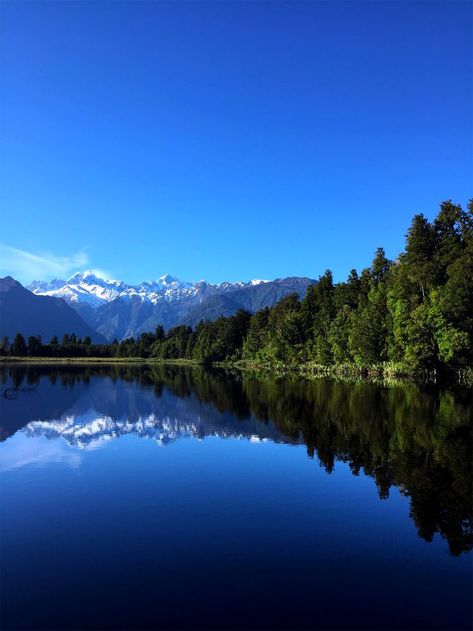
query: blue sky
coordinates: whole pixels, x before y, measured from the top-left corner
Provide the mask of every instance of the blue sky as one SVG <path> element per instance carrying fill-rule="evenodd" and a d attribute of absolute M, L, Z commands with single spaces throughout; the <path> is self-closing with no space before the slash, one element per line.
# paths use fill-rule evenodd
<path fill-rule="evenodd" d="M 132 283 L 170 273 L 188 280 L 204 278 L 213 281 L 305 275 L 316 277 L 329 267 L 342 280 L 352 267 L 368 266 L 378 244 L 393 258 L 401 250 L 411 217 L 417 211 L 433 217 L 441 200 L 450 198 L 464 205 L 472 194 L 472 5 L 468 2 L 32 2 L 2 2 L 0 23 L 3 66 L 1 81 L 0 272 L 11 273 L 23 281 L 69 275 L 84 268 L 99 269 Z"/>

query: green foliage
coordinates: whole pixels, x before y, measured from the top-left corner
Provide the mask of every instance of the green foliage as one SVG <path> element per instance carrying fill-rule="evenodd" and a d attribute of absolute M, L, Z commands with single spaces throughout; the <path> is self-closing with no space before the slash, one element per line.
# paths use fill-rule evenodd
<path fill-rule="evenodd" d="M 428 285 L 435 279 L 435 265 L 434 258 L 436 241 L 434 228 L 422 214 L 414 215 L 413 220 L 406 237 L 406 251 L 402 261 L 405 266 L 409 277 L 419 288 L 424 298 Z"/>
<path fill-rule="evenodd" d="M 356 312 L 352 322 L 351 332 L 349 336 L 349 347 L 355 362 L 359 365 L 367 365 L 387 359 L 386 350 L 386 330 L 387 312 L 385 287 L 380 286 L 372 288 L 368 296 L 367 304 Z"/>
<path fill-rule="evenodd" d="M 221 317 L 214 321 L 202 323 L 197 327 L 195 345 L 189 349 L 191 358 L 195 359 L 205 364 L 227 360 L 235 361 L 241 358 L 244 340 L 248 331 L 251 316 L 247 311 L 239 310 L 236 315 L 227 318 Z"/>
<path fill-rule="evenodd" d="M 407 341 L 405 353 L 405 360 L 408 366 L 416 371 L 424 369 L 435 368 L 438 354 L 434 328 L 432 325 L 429 306 L 423 303 L 412 311 L 406 329 L 406 333 Z"/>
<path fill-rule="evenodd" d="M 348 304 L 343 304 L 331 324 L 327 338 L 332 350 L 333 360 L 336 364 L 341 364 L 354 361 L 350 350 L 350 334 L 353 328 L 354 322 L 354 309 Z"/>
<path fill-rule="evenodd" d="M 382 247 L 378 247 L 376 252 L 375 257 L 372 264 L 372 275 L 375 282 L 381 282 L 385 279 L 388 272 L 390 268 L 392 263 L 386 258 L 384 249 Z"/>
<path fill-rule="evenodd" d="M 437 272 L 441 281 L 445 281 L 445 275 L 449 266 L 459 259 L 463 252 L 463 244 L 464 230 L 468 228 L 468 221 L 467 216 L 459 205 L 454 204 L 449 200 L 441 204 L 440 211 L 435 220 L 433 225 L 433 229 L 435 234 L 436 244 L 434 259 Z"/>
<path fill-rule="evenodd" d="M 261 355 L 262 349 L 266 346 L 268 339 L 268 324 L 270 311 L 268 307 L 254 314 L 251 318 L 246 338 L 243 345 L 242 355 L 244 359 L 262 359 Z"/>
<path fill-rule="evenodd" d="M 182 325 L 165 332 L 161 325 L 152 333 L 144 333 L 136 340 L 132 338 L 106 345 L 93 345 L 89 337 L 82 341 L 73 334 L 64 335 L 61 345 L 54 337 L 48 346 L 32 336 L 26 345 L 23 336 L 16 336 L 10 348 L 7 341 L 0 346 L 0 354 L 63 356 L 138 357 L 167 360 L 192 359 L 204 364 L 242 359 L 258 364 L 282 366 L 352 364 L 363 370 L 386 361 L 413 373 L 425 371 L 464 370 L 473 365 L 473 202 L 469 203 L 467 211 L 449 201 L 441 203 L 439 214 L 432 223 L 422 214 L 415 215 L 406 235 L 406 249 L 395 262 L 390 261 L 381 247 L 376 250 L 372 265 L 361 272 L 351 271 L 346 282 L 335 284 L 329 269 L 310 287 L 302 300 L 295 294 L 288 295 L 271 308 L 266 308 L 252 315 L 244 311 L 209 322 L 201 322 L 195 329 Z"/>

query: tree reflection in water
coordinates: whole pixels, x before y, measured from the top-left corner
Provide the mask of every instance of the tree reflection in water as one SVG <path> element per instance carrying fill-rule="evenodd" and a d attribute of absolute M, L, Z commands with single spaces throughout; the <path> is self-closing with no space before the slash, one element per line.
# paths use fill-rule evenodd
<path fill-rule="evenodd" d="M 399 487 L 401 493 L 410 498 L 410 513 L 420 537 L 430 542 L 437 532 L 448 541 L 450 552 L 454 555 L 470 550 L 473 544 L 472 509 L 472 418 L 471 391 L 409 385 L 382 386 L 368 383 L 347 383 L 328 380 L 317 380 L 261 378 L 245 374 L 158 365 L 113 365 L 85 366 L 11 365 L 0 368 L 0 381 L 4 386 L 31 387 L 47 382 L 61 385 L 69 390 L 79 384 L 88 385 L 98 378 L 106 378 L 113 383 L 135 384 L 151 390 L 158 400 L 166 389 L 180 399 L 195 396 L 201 404 L 209 404 L 214 410 L 231 414 L 237 424 L 250 418 L 275 427 L 287 442 L 305 442 L 310 459 L 316 457 L 327 472 L 331 473 L 336 461 L 347 462 L 354 476 L 362 470 L 374 479 L 381 499 L 388 498 L 391 486 Z M 8 405 L 2 396 L 0 437 L 4 439 L 32 420 L 39 418 L 57 418 L 68 411 L 72 399 L 56 398 L 38 404 L 36 398 L 28 403 L 29 408 L 13 416 L 19 405 Z M 140 408 L 139 399 L 133 406 Z"/>

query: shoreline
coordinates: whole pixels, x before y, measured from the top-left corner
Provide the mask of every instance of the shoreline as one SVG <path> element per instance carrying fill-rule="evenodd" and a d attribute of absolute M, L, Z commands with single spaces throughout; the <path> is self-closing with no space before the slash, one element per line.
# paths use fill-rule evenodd
<path fill-rule="evenodd" d="M 449 372 L 440 373 L 434 369 L 415 372 L 409 371 L 401 365 L 387 362 L 368 366 L 358 366 L 354 364 L 343 364 L 323 365 L 310 362 L 304 364 L 294 365 L 281 363 L 269 364 L 244 360 L 240 360 L 236 362 L 220 362 L 216 364 L 220 367 L 238 369 L 242 371 L 264 374 L 291 376 L 312 379 L 326 378 L 354 382 L 383 383 L 387 385 L 394 384 L 416 384 L 455 385 L 465 387 L 473 387 L 473 367 L 468 367 L 453 370 Z"/>
<path fill-rule="evenodd" d="M 281 362 L 272 364 L 243 360 L 233 361 L 215 362 L 208 367 L 220 368 L 227 370 L 235 370 L 260 376 L 283 377 L 297 377 L 305 379 L 316 379 L 325 378 L 353 382 L 382 383 L 387 385 L 402 384 L 417 384 L 454 385 L 464 387 L 473 387 L 473 367 L 468 367 L 441 374 L 434 370 L 426 370 L 419 373 L 410 372 L 400 365 L 386 363 L 363 367 L 352 364 L 323 365 L 312 363 L 296 365 L 285 364 Z M 186 359 L 164 359 L 152 358 L 126 357 L 38 357 L 18 356 L 12 357 L 0 356 L 0 365 L 30 364 L 39 365 L 86 365 L 127 364 L 152 366 L 157 365 L 163 365 L 200 368 L 204 367 L 198 360 Z"/>
<path fill-rule="evenodd" d="M 17 356 L 13 357 L 3 356 L 0 359 L 0 365 L 5 364 L 71 364 L 77 365 L 84 364 L 133 364 L 137 365 L 142 364 L 164 364 L 171 365 L 192 366 L 199 367 L 201 364 L 195 360 L 183 359 L 176 359 L 162 360 L 151 358 L 129 357 L 110 357 L 106 358 L 96 357 L 39 357 Z"/>

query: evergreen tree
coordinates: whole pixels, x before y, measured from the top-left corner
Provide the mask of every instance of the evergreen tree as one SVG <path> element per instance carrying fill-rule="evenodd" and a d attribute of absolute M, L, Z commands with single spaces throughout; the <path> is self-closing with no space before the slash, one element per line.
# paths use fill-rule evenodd
<path fill-rule="evenodd" d="M 386 258 L 384 249 L 382 247 L 378 247 L 376 252 L 375 257 L 372 263 L 372 276 L 375 282 L 380 282 L 384 281 L 392 263 Z"/>
<path fill-rule="evenodd" d="M 162 325 L 158 325 L 156 328 L 155 333 L 155 341 L 159 343 L 160 343 L 164 341 L 166 336 L 165 335 L 164 327 Z"/>
<path fill-rule="evenodd" d="M 39 356 L 41 353 L 41 349 L 42 345 L 40 336 L 30 336 L 28 339 L 28 355 L 33 356 Z"/>
<path fill-rule="evenodd" d="M 331 347 L 331 351 L 334 362 L 338 364 L 347 363 L 354 360 L 350 350 L 350 334 L 353 328 L 354 309 L 348 304 L 344 304 L 340 309 L 331 324 L 328 335 L 328 341 Z"/>
<path fill-rule="evenodd" d="M 434 229 L 423 214 L 416 214 L 407 233 L 406 252 L 403 260 L 407 266 L 408 273 L 413 282 L 418 285 L 422 295 L 424 298 L 428 285 L 435 279 L 435 266 L 434 259 L 436 240 Z"/>
<path fill-rule="evenodd" d="M 387 329 L 386 327 L 387 315 L 386 292 L 384 286 L 372 288 L 369 294 L 367 304 L 361 307 L 355 314 L 353 318 L 353 326 L 349 338 L 349 349 L 354 359 L 357 364 L 363 366 L 385 361 L 387 358 Z"/>
<path fill-rule="evenodd" d="M 441 204 L 440 211 L 435 220 L 433 225 L 436 241 L 435 264 L 439 282 L 444 282 L 448 267 L 461 257 L 464 247 L 464 243 L 462 237 L 462 227 L 467 226 L 466 215 L 460 206 L 454 204 L 449 200 Z"/>
<path fill-rule="evenodd" d="M 14 356 L 25 356 L 27 353 L 27 347 L 25 339 L 21 333 L 17 333 L 13 341 L 11 348 L 11 354 Z"/>
<path fill-rule="evenodd" d="M 257 312 L 251 317 L 247 336 L 246 337 L 243 348 L 243 358 L 262 360 L 264 358 L 262 352 L 268 341 L 268 324 L 270 311 L 269 307 Z"/>
<path fill-rule="evenodd" d="M 7 336 L 3 336 L 0 341 L 0 355 L 6 355 L 9 353 L 10 347 L 9 340 Z"/>

